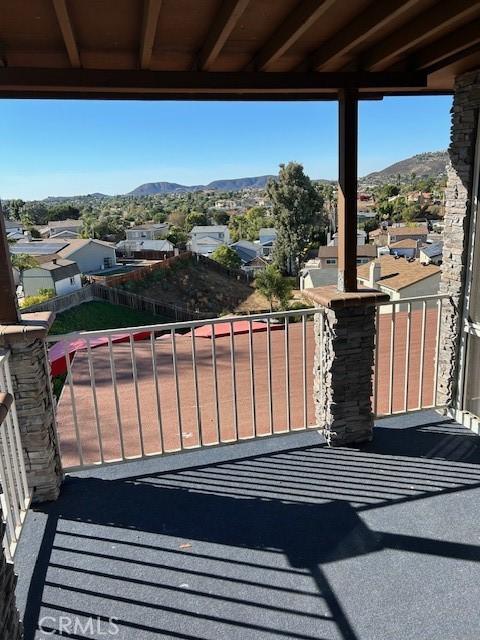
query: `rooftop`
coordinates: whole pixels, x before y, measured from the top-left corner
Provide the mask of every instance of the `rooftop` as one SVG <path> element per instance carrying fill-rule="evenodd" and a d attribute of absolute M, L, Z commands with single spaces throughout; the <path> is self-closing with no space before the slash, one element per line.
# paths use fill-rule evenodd
<path fill-rule="evenodd" d="M 61 615 L 78 616 L 83 625 L 90 616 L 117 619 L 119 640 L 169 638 L 180 640 L 227 638 L 234 640 L 319 640 L 384 640 L 388 638 L 418 640 L 420 631 L 430 638 L 474 638 L 472 615 L 480 597 L 478 570 L 480 548 L 472 533 L 477 529 L 480 494 L 480 444 L 475 434 L 432 412 L 381 421 L 372 443 L 362 448 L 326 448 L 316 431 L 114 466 L 68 475 L 58 501 L 34 507 L 28 514 L 15 559 L 18 574 L 17 603 L 24 616 L 25 638 L 34 638 L 40 619 L 55 628 Z"/>
<path fill-rule="evenodd" d="M 363 244 L 365 245 L 357 245 L 357 257 L 366 257 L 375 258 L 377 255 L 377 247 L 373 245 Z M 334 245 L 330 246 L 320 246 L 318 252 L 318 258 L 334 258 L 338 257 L 338 246 Z"/>
<path fill-rule="evenodd" d="M 41 269 L 50 272 L 53 281 L 57 281 L 80 274 L 80 272 L 77 263 L 66 259 L 55 259 L 55 261 L 43 262 L 39 267 L 35 267 L 35 269 Z M 24 277 L 28 275 L 31 270 L 29 269 L 24 272 Z"/>
<path fill-rule="evenodd" d="M 66 219 L 65 220 L 51 221 L 48 222 L 48 227 L 55 229 L 57 228 L 72 227 L 79 228 L 83 226 L 82 220 Z"/>
<path fill-rule="evenodd" d="M 428 235 L 428 230 L 427 226 L 421 225 L 412 225 L 408 226 L 389 227 L 387 233 L 390 235 L 399 236 L 406 235 L 404 236 L 419 235 Z"/>
<path fill-rule="evenodd" d="M 439 242 L 439 243 L 428 244 L 422 247 L 421 248 L 422 253 L 423 253 L 429 257 L 433 257 L 437 256 L 442 255 L 443 249 L 443 243 Z"/>
<path fill-rule="evenodd" d="M 406 238 L 404 239 L 390 244 L 390 248 L 417 248 L 417 241 L 411 238 Z"/>
<path fill-rule="evenodd" d="M 75 252 L 91 243 L 98 244 L 110 248 L 114 249 L 114 244 L 107 242 L 95 239 L 73 239 L 69 240 L 67 246 L 59 251 L 58 252 L 62 257 L 67 258 L 75 253 Z"/>
<path fill-rule="evenodd" d="M 382 255 L 377 260 L 381 268 L 381 274 L 379 283 L 389 288 L 397 291 L 435 275 L 439 275 L 441 272 L 441 268 L 432 264 L 426 265 L 422 264 L 417 260 L 409 261 L 404 258 L 399 258 L 389 255 Z M 370 263 L 358 267 L 357 273 L 359 279 L 369 282 Z"/>
<path fill-rule="evenodd" d="M 192 228 L 191 234 L 204 233 L 224 233 L 228 231 L 228 227 L 225 225 L 197 225 Z"/>

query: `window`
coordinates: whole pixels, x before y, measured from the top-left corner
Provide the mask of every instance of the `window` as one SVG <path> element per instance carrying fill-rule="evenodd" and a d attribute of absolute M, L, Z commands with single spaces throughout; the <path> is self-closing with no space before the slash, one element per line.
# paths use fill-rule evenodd
<path fill-rule="evenodd" d="M 337 259 L 333 258 L 327 258 L 326 260 L 326 264 L 329 265 L 336 265 L 337 263 Z"/>
<path fill-rule="evenodd" d="M 74 277 L 70 277 L 70 284 L 73 285 L 75 284 L 75 279 Z"/>
<path fill-rule="evenodd" d="M 112 258 L 110 257 L 105 257 L 103 260 L 104 269 L 105 268 L 110 268 L 112 265 Z"/>

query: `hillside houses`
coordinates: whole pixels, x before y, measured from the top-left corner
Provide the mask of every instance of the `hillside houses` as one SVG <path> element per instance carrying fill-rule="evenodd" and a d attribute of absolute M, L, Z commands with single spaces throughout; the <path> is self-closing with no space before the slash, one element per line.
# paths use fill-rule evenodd
<path fill-rule="evenodd" d="M 80 235 L 83 224 L 82 220 L 78 220 L 66 219 L 67 220 L 53 221 L 48 221 L 49 238 L 62 238 L 64 237 L 68 239 L 80 238 Z"/>
<path fill-rule="evenodd" d="M 191 251 L 204 255 L 209 256 L 220 246 L 230 244 L 230 236 L 228 228 L 226 225 L 205 225 L 203 226 L 194 226 L 190 233 L 190 238 L 189 247 Z"/>
<path fill-rule="evenodd" d="M 38 258 L 43 262 L 58 258 L 70 260 L 77 263 L 80 272 L 86 274 L 110 268 L 116 265 L 116 261 L 115 246 L 110 243 L 94 239 L 82 239 L 66 240 L 51 238 L 47 240 L 43 240 L 26 242 L 18 242 L 10 245 L 10 252 L 13 254 L 20 254 L 24 253 Z"/>

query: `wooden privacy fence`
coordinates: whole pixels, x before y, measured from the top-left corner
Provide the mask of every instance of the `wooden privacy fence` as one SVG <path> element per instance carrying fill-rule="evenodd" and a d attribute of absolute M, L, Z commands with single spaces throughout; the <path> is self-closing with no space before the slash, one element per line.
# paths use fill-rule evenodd
<path fill-rule="evenodd" d="M 112 287 L 107 287 L 96 283 L 91 285 L 95 299 L 103 300 L 113 304 L 126 306 L 133 309 L 171 318 L 177 321 L 187 321 L 210 318 L 212 314 L 192 310 L 185 306 L 165 303 L 143 296 Z"/>
<path fill-rule="evenodd" d="M 176 256 L 169 257 L 164 260 L 152 262 L 151 264 L 136 268 L 131 271 L 123 273 L 108 275 L 89 275 L 90 282 L 101 284 L 110 287 L 116 287 L 129 282 L 143 280 L 151 273 L 160 269 L 168 269 L 178 263 L 191 260 L 193 254 L 190 252 L 185 252 Z"/>
<path fill-rule="evenodd" d="M 62 312 L 94 299 L 94 295 L 92 285 L 86 285 L 80 289 L 71 293 L 49 299 L 43 302 L 26 307 L 22 307 L 21 312 L 50 311 L 57 313 Z"/>

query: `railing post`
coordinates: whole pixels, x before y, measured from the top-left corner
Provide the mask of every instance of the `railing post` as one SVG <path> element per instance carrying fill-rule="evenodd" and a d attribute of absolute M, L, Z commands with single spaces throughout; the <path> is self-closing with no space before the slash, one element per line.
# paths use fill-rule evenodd
<path fill-rule="evenodd" d="M 27 476 L 29 488 L 33 491 L 33 501 L 39 502 L 57 499 L 62 478 L 62 471 L 58 446 L 55 419 L 55 405 L 51 390 L 50 371 L 45 339 L 54 317 L 51 312 L 22 313 L 20 324 L 0 325 L 0 347 L 10 351 L 9 364 Z"/>
<path fill-rule="evenodd" d="M 337 446 L 368 441 L 372 439 L 374 414 L 372 409 L 373 371 L 375 349 L 376 319 L 376 304 L 388 300 L 388 296 L 376 290 L 362 290 L 357 292 L 345 293 L 338 292 L 335 286 L 306 290 L 304 294 L 323 310 L 315 316 L 315 336 L 316 344 L 314 374 L 314 396 L 317 424 L 323 431 L 328 443 Z"/>

